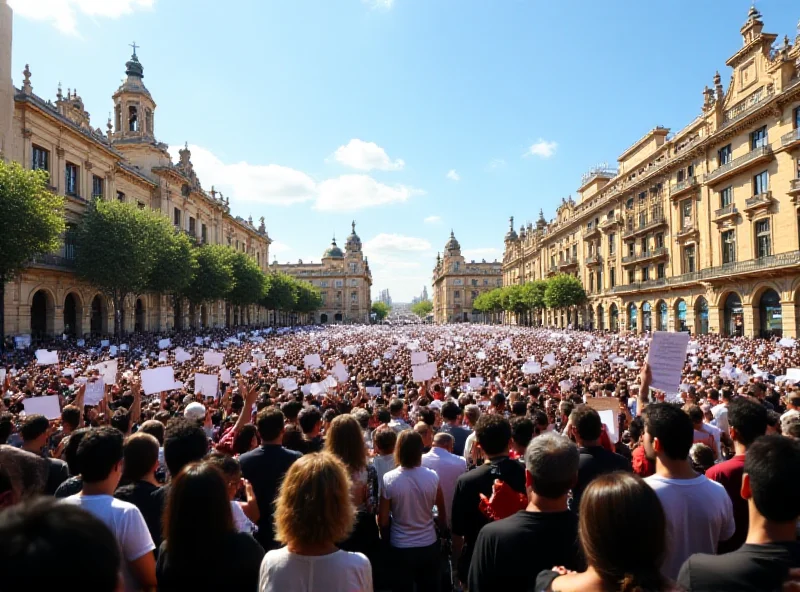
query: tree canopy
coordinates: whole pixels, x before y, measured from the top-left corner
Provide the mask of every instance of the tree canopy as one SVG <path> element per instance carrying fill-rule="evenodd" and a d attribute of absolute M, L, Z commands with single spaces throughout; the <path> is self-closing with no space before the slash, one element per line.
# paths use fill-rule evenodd
<path fill-rule="evenodd" d="M 241 251 L 237 251 L 228 247 L 228 255 L 231 268 L 233 272 L 234 282 L 232 289 L 227 295 L 227 299 L 231 304 L 244 306 L 259 303 L 266 293 L 266 278 L 254 259 Z"/>
<path fill-rule="evenodd" d="M 234 284 L 234 273 L 228 255 L 228 246 L 207 244 L 195 249 L 197 264 L 197 268 L 193 278 L 184 291 L 184 295 L 191 302 L 198 304 L 203 302 L 225 299 L 232 289 Z"/>
<path fill-rule="evenodd" d="M 585 292 L 580 280 L 573 276 L 568 274 L 560 274 L 548 280 L 544 296 L 545 302 L 549 308 L 563 308 L 577 305 L 583 303 L 586 298 Z"/>
<path fill-rule="evenodd" d="M 433 309 L 433 303 L 429 300 L 423 300 L 416 303 L 411 306 L 411 312 L 421 318 L 424 318 L 431 313 Z"/>
<path fill-rule="evenodd" d="M 505 286 L 481 294 L 473 301 L 473 309 L 479 312 L 492 314 L 504 311 L 518 315 L 547 308 L 560 308 L 573 306 L 583 303 L 587 297 L 579 279 L 570 275 L 564 274 L 545 280 L 537 280 L 523 284 Z"/>
<path fill-rule="evenodd" d="M 380 301 L 375 301 L 377 302 L 372 303 L 371 312 L 376 315 L 376 320 L 381 321 L 387 317 L 390 311 L 390 306 L 385 303 Z"/>

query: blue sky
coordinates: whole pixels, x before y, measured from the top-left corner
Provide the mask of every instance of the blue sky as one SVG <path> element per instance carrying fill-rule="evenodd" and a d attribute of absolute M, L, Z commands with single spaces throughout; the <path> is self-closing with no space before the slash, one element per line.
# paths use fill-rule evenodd
<path fill-rule="evenodd" d="M 576 193 L 581 174 L 596 163 L 610 162 L 656 124 L 679 130 L 700 112 L 703 89 L 718 68 L 726 85 L 731 73 L 723 62 L 742 46 L 740 31 L 750 5 L 748 0 L 595 1 L 591 0 L 266 0 L 8 0 L 15 10 L 13 64 L 16 74 L 29 62 L 36 94 L 54 99 L 58 82 L 79 91 L 96 127 L 104 127 L 134 39 L 145 71 L 145 82 L 157 103 L 156 136 L 173 147 L 188 141 L 202 182 L 224 190 L 236 215 L 265 217 L 278 261 L 318 260 L 335 232 L 342 245 L 354 218 L 373 271 L 373 297 L 387 287 L 396 301 L 408 301 L 430 283 L 432 265 L 453 227 L 467 258 L 500 259 L 510 214 L 519 222 L 536 219 L 540 207 L 550 219 L 561 198 Z M 767 32 L 796 36 L 800 6 L 787 0 L 758 0 Z"/>

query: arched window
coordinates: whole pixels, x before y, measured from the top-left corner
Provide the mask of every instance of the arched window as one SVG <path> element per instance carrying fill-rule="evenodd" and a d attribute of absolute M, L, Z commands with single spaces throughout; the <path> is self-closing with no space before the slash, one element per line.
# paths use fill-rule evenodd
<path fill-rule="evenodd" d="M 139 132 L 139 126 L 138 109 L 135 105 L 130 105 L 128 111 L 128 126 L 130 132 Z"/>

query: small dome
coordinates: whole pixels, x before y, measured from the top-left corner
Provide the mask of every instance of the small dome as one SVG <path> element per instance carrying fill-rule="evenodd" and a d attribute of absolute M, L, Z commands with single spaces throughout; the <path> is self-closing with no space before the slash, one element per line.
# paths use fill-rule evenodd
<path fill-rule="evenodd" d="M 450 238 L 445 246 L 445 251 L 456 251 L 460 250 L 460 246 L 459 242 L 455 239 L 453 231 L 451 230 Z"/>
<path fill-rule="evenodd" d="M 344 257 L 342 250 L 338 247 L 334 238 L 332 241 L 331 246 L 323 253 L 323 258 L 333 258 L 340 259 Z"/>
<path fill-rule="evenodd" d="M 509 230 L 505 236 L 505 242 L 512 242 L 518 240 L 518 236 L 513 227 L 514 217 L 513 219 L 513 215 L 510 219 L 510 225 Z"/>
<path fill-rule="evenodd" d="M 351 226 L 352 230 L 351 234 L 347 238 L 345 247 L 347 251 L 361 251 L 361 241 L 360 237 L 356 234 L 355 229 L 355 221 L 353 221 Z"/>

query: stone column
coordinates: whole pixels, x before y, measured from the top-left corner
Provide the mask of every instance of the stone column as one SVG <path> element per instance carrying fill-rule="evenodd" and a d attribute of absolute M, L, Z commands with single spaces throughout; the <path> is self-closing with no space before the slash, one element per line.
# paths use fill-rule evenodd
<path fill-rule="evenodd" d="M 64 331 L 64 309 L 63 302 L 59 304 L 58 301 L 54 307 L 53 323 L 52 332 L 56 339 L 60 339 Z M 48 326 L 48 330 L 50 329 Z"/>
<path fill-rule="evenodd" d="M 759 330 L 759 312 L 758 308 L 750 304 L 743 304 L 743 322 L 744 336 L 749 337 L 753 337 L 758 336 Z"/>
<path fill-rule="evenodd" d="M 782 317 L 782 335 L 785 337 L 797 338 L 797 306 L 793 299 L 787 301 L 781 301 Z"/>

